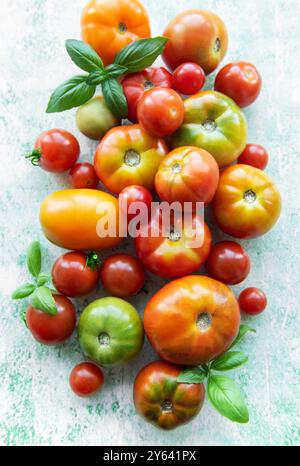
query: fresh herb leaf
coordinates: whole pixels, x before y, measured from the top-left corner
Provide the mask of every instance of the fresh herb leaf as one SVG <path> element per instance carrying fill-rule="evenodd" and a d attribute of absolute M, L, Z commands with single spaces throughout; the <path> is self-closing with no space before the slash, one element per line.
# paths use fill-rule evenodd
<path fill-rule="evenodd" d="M 133 42 L 121 50 L 116 57 L 115 64 L 121 65 L 127 68 L 128 72 L 137 72 L 142 70 L 152 65 L 156 59 L 163 51 L 168 39 L 164 37 L 154 37 L 156 38 L 145 39 L 141 39 Z"/>
<path fill-rule="evenodd" d="M 87 84 L 90 85 L 94 85 L 96 86 L 100 84 L 110 77 L 107 75 L 109 74 L 105 71 L 107 70 L 96 70 L 98 71 L 93 71 L 88 75 L 87 80 Z"/>
<path fill-rule="evenodd" d="M 104 67 L 102 60 L 96 52 L 91 46 L 80 40 L 68 39 L 65 44 L 68 53 L 74 63 L 80 68 L 85 71 L 90 72 L 95 71 L 93 70 L 103 69 Z"/>
<path fill-rule="evenodd" d="M 203 383 L 206 378 L 206 375 L 203 370 L 199 367 L 192 367 L 194 368 L 189 368 L 185 369 L 180 373 L 178 379 L 177 377 L 177 382 L 180 383 L 198 384 Z"/>
<path fill-rule="evenodd" d="M 102 89 L 104 98 L 107 105 L 114 115 L 118 116 L 116 117 L 126 118 L 128 111 L 128 107 L 126 98 L 123 92 L 122 86 L 118 82 L 116 79 L 110 79 L 102 83 Z"/>
<path fill-rule="evenodd" d="M 247 325 L 241 323 L 238 335 L 232 344 L 229 349 L 233 348 L 236 345 L 243 339 L 246 334 L 250 332 L 255 333 L 256 333 L 256 330 Z"/>
<path fill-rule="evenodd" d="M 40 273 L 37 279 L 37 286 L 42 286 L 46 284 L 47 282 L 51 280 L 51 275 L 47 273 Z"/>
<path fill-rule="evenodd" d="M 86 267 L 90 268 L 93 271 L 101 266 L 101 261 L 97 253 L 93 251 L 86 256 Z"/>
<path fill-rule="evenodd" d="M 41 247 L 39 242 L 35 240 L 29 247 L 27 251 L 27 266 L 28 270 L 32 276 L 37 277 L 38 277 L 39 274 L 41 270 Z"/>
<path fill-rule="evenodd" d="M 109 78 L 117 78 L 127 73 L 128 72 L 128 68 L 124 66 L 114 63 L 105 68 L 105 70 L 107 73 Z"/>
<path fill-rule="evenodd" d="M 211 369 L 218 371 L 228 371 L 238 367 L 248 362 L 248 356 L 241 352 L 236 352 L 232 351 L 234 352 L 227 352 L 216 359 L 211 363 Z"/>
<path fill-rule="evenodd" d="M 12 294 L 12 299 L 17 300 L 23 299 L 29 296 L 35 291 L 36 287 L 35 285 L 31 284 L 24 284 L 16 289 Z"/>
<path fill-rule="evenodd" d="M 91 86 L 87 84 L 87 76 L 79 75 L 75 76 L 61 84 L 52 94 L 50 98 L 46 112 L 49 113 L 61 112 L 82 105 L 92 98 L 96 90 L 96 86 Z"/>
<path fill-rule="evenodd" d="M 42 286 L 37 288 L 36 288 L 35 292 L 31 295 L 31 297 L 30 301 L 32 306 L 50 315 L 56 315 L 58 311 L 57 308 L 55 301 L 49 288 L 45 287 L 46 286 Z"/>

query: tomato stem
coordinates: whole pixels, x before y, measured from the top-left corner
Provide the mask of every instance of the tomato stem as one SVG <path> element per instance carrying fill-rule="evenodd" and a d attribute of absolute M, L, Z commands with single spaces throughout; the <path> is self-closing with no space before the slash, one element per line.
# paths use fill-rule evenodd
<path fill-rule="evenodd" d="M 99 267 L 100 267 L 101 263 L 101 261 L 97 253 L 93 251 L 89 253 L 86 258 L 86 267 L 88 267 L 93 271 Z"/>
<path fill-rule="evenodd" d="M 32 165 L 37 166 L 41 165 L 40 164 L 40 159 L 42 155 L 41 148 L 36 148 L 38 149 L 35 149 L 30 153 L 26 155 L 25 154 L 25 158 L 30 160 L 32 164 Z"/>

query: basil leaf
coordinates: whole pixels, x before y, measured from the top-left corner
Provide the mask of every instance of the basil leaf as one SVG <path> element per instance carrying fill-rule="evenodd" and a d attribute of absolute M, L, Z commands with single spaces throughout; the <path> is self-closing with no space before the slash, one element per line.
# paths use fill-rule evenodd
<path fill-rule="evenodd" d="M 123 89 L 116 79 L 110 79 L 102 83 L 102 90 L 105 101 L 107 105 L 114 115 L 118 117 L 125 118 L 128 113 L 128 107 L 126 98 L 123 92 Z"/>
<path fill-rule="evenodd" d="M 32 276 L 37 277 L 38 277 L 39 274 L 41 270 L 41 247 L 39 242 L 35 240 L 29 247 L 27 251 L 27 266 L 28 270 Z"/>
<path fill-rule="evenodd" d="M 195 367 L 193 368 L 189 368 L 185 369 L 180 373 L 178 379 L 177 377 L 177 382 L 182 383 L 196 384 L 203 383 L 206 377 L 205 373 L 199 367 Z"/>
<path fill-rule="evenodd" d="M 123 66 L 127 68 L 128 72 L 134 72 L 141 71 L 147 67 L 152 65 L 156 59 L 163 51 L 168 39 L 164 37 L 157 37 L 155 38 L 145 39 L 141 39 L 133 42 L 121 50 L 118 54 L 115 59 L 115 63 Z"/>
<path fill-rule="evenodd" d="M 241 352 L 226 352 L 211 363 L 211 369 L 218 371 L 228 371 L 238 367 L 248 362 L 248 356 Z"/>
<path fill-rule="evenodd" d="M 42 286 L 46 284 L 47 282 L 51 280 L 51 275 L 46 273 L 40 273 L 37 279 L 37 284 L 38 286 Z"/>
<path fill-rule="evenodd" d="M 50 113 L 61 112 L 72 108 L 77 107 L 85 103 L 92 98 L 96 90 L 96 86 L 91 86 L 87 84 L 87 76 L 79 75 L 75 76 L 61 84 L 52 94 L 49 101 L 46 113 Z"/>
<path fill-rule="evenodd" d="M 30 301 L 32 306 L 50 315 L 56 315 L 58 311 L 57 308 L 55 301 L 49 288 L 43 286 L 39 287 L 38 287 L 32 295 Z"/>
<path fill-rule="evenodd" d="M 241 341 L 246 334 L 250 332 L 255 333 L 256 333 L 256 331 L 255 329 L 248 326 L 249 325 L 241 324 L 240 327 L 238 335 L 232 344 L 229 349 L 233 348 L 236 345 Z"/>
<path fill-rule="evenodd" d="M 87 78 L 87 84 L 90 85 L 96 85 L 100 84 L 110 77 L 107 75 L 109 74 L 105 71 L 107 70 L 98 70 L 90 73 Z"/>
<path fill-rule="evenodd" d="M 117 78 L 127 73 L 128 72 L 128 68 L 124 66 L 115 63 L 106 67 L 105 71 L 108 73 L 109 78 Z"/>
<path fill-rule="evenodd" d="M 243 396 L 237 384 L 231 379 L 227 377 L 214 375 L 209 378 L 207 388 L 208 399 L 212 405 L 220 414 L 234 422 L 243 423 L 247 423 L 249 420 L 249 413 Z"/>
<path fill-rule="evenodd" d="M 35 285 L 31 284 L 24 284 L 16 289 L 12 294 L 12 299 L 17 300 L 25 298 L 29 296 L 35 291 L 36 287 Z"/>
<path fill-rule="evenodd" d="M 66 49 L 73 62 L 80 68 L 85 71 L 90 72 L 94 70 L 100 69 L 104 68 L 103 62 L 97 53 L 91 46 L 80 40 L 68 39 L 65 43 Z"/>

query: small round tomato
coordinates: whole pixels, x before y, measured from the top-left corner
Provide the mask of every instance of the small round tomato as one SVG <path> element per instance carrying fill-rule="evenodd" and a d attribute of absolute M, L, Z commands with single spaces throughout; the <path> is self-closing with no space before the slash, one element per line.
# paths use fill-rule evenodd
<path fill-rule="evenodd" d="M 30 331 L 36 340 L 46 345 L 54 345 L 62 343 L 69 339 L 75 329 L 76 321 L 76 314 L 75 309 L 71 301 L 63 295 L 53 294 L 53 297 L 56 303 L 58 313 L 55 315 L 50 315 L 31 306 L 28 307 L 26 313 L 26 322 Z"/>
<path fill-rule="evenodd" d="M 128 224 L 137 214 L 136 210 L 138 206 L 137 202 L 142 204 L 146 207 L 148 212 L 152 211 L 151 210 L 151 206 L 153 199 L 151 192 L 145 188 L 141 186 L 137 186 L 133 185 L 127 187 L 122 190 L 119 196 L 119 206 L 122 213 L 126 214 Z"/>
<path fill-rule="evenodd" d="M 107 292 L 113 296 L 116 296 L 122 298 L 128 298 L 137 294 L 138 294 L 144 285 L 145 281 L 145 272 L 139 260 L 127 254 L 115 254 L 104 260 L 100 273 L 102 283 Z"/>
<path fill-rule="evenodd" d="M 251 105 L 256 100 L 260 93 L 262 85 L 262 80 L 258 71 L 254 65 L 246 62 L 238 62 L 234 63 L 231 63 L 222 68 L 216 76 L 214 89 L 230 97 L 242 108 Z"/>
<path fill-rule="evenodd" d="M 205 389 L 203 384 L 194 384 L 178 383 L 177 380 L 182 368 L 163 362 L 157 361 L 149 364 L 140 371 L 137 375 L 134 384 L 133 392 L 134 396 L 134 402 L 137 412 L 147 421 L 162 429 L 169 430 L 173 429 L 192 420 L 200 411 L 204 402 L 205 396 Z"/>
<path fill-rule="evenodd" d="M 76 138 L 70 133 L 66 131 L 58 129 L 54 129 L 43 132 L 35 142 L 35 149 L 25 157 L 32 162 L 33 165 L 39 166 L 46 171 L 57 173 L 64 172 L 70 169 L 76 162 L 80 153 L 80 147 Z"/>
<path fill-rule="evenodd" d="M 120 123 L 120 120 L 115 117 L 107 106 L 105 101 L 102 96 L 96 96 L 78 108 L 76 115 L 76 123 L 79 131 L 87 137 L 91 139 L 99 141 L 105 134 L 109 130 Z"/>
<path fill-rule="evenodd" d="M 172 74 L 169 71 L 162 67 L 157 68 L 154 67 L 148 68 L 140 72 L 128 75 L 122 82 L 122 87 L 128 103 L 128 119 L 133 122 L 137 122 L 137 106 L 140 99 L 141 99 L 145 92 L 155 87 L 173 88 Z"/>
<path fill-rule="evenodd" d="M 97 188 L 99 181 L 93 165 L 89 163 L 79 163 L 74 165 L 70 172 L 70 177 L 73 188 L 80 189 L 86 189 L 88 188 L 93 189 Z"/>
<path fill-rule="evenodd" d="M 257 315 L 263 312 L 267 305 L 267 299 L 265 293 L 261 290 L 257 288 L 252 287 L 246 289 L 242 291 L 239 297 L 239 303 L 241 310 L 245 313 L 249 315 Z"/>
<path fill-rule="evenodd" d="M 165 137 L 175 132 L 182 124 L 184 116 L 184 105 L 182 100 L 178 93 L 171 89 L 157 87 L 145 93 L 138 103 L 137 112 L 138 121 L 147 133 L 154 137 Z"/>
<path fill-rule="evenodd" d="M 264 147 L 258 144 L 247 144 L 245 149 L 238 159 L 238 163 L 252 166 L 259 169 L 264 170 L 268 163 L 269 157 L 268 153 Z"/>
<path fill-rule="evenodd" d="M 196 93 L 201 90 L 205 83 L 205 74 L 202 68 L 198 64 L 190 62 L 181 64 L 177 67 L 173 74 L 173 83 L 176 90 L 181 93 L 187 95 L 191 95 Z"/>
<path fill-rule="evenodd" d="M 101 389 L 103 385 L 104 381 L 104 376 L 102 370 L 96 365 L 90 362 L 84 362 L 75 366 L 71 372 L 69 380 L 71 388 L 75 394 L 81 397 L 87 397 L 93 395 Z"/>
<path fill-rule="evenodd" d="M 248 275 L 250 271 L 250 258 L 242 246 L 235 242 L 231 241 L 223 241 L 214 245 L 206 263 L 206 267 L 208 272 L 211 277 L 226 284 L 233 285 L 242 282 Z"/>

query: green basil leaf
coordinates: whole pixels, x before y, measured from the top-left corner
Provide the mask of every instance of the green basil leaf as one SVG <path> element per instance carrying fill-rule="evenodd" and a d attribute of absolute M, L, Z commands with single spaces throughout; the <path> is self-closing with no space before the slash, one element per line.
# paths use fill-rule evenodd
<path fill-rule="evenodd" d="M 31 295 L 31 297 L 30 301 L 32 306 L 50 315 L 56 315 L 58 311 L 57 308 L 55 301 L 49 288 L 42 286 L 37 288 L 36 288 L 35 292 Z"/>
<path fill-rule="evenodd" d="M 91 86 L 87 84 L 87 76 L 79 75 L 75 76 L 61 84 L 52 94 L 49 101 L 46 113 L 50 113 L 61 112 L 72 108 L 77 107 L 85 103 L 92 98 L 96 90 L 96 86 Z"/>
<path fill-rule="evenodd" d="M 241 352 L 236 352 L 232 351 L 234 352 L 227 352 L 216 359 L 211 363 L 211 369 L 218 371 L 228 371 L 238 367 L 248 362 L 248 356 Z"/>
<path fill-rule="evenodd" d="M 93 70 L 102 69 L 104 68 L 103 62 L 97 53 L 91 46 L 80 40 L 68 39 L 65 43 L 66 49 L 73 62 L 81 69 L 88 72 L 92 72 Z"/>
<path fill-rule="evenodd" d="M 105 70 L 108 74 L 109 78 L 117 78 L 127 73 L 128 72 L 128 68 L 124 66 L 115 63 L 106 67 Z"/>
<path fill-rule="evenodd" d="M 192 367 L 194 368 L 189 368 L 182 370 L 177 379 L 177 382 L 181 383 L 198 384 L 203 383 L 206 377 L 206 374 L 202 371 L 200 367 Z"/>
<path fill-rule="evenodd" d="M 31 284 L 24 284 L 16 289 L 12 294 L 12 299 L 17 300 L 19 300 L 25 298 L 29 296 L 35 291 L 36 287 L 35 285 Z"/>
<path fill-rule="evenodd" d="M 28 270 L 32 276 L 37 277 L 38 277 L 39 274 L 41 270 L 41 247 L 39 242 L 35 240 L 29 247 L 27 251 L 27 266 Z"/>
<path fill-rule="evenodd" d="M 121 118 L 126 118 L 128 111 L 128 107 L 126 98 L 123 92 L 123 89 L 116 79 L 110 79 L 102 83 L 102 90 L 105 101 L 107 105 L 114 115 Z"/>
<path fill-rule="evenodd" d="M 37 284 L 38 286 L 42 286 L 46 284 L 47 282 L 51 280 L 51 275 L 47 273 L 40 273 L 37 279 Z"/>
<path fill-rule="evenodd" d="M 147 67 L 151 66 L 157 58 L 163 51 L 168 39 L 164 37 L 154 37 L 156 38 L 145 39 L 141 39 L 133 42 L 121 50 L 118 54 L 115 59 L 115 63 L 123 66 L 127 68 L 128 72 L 134 72 L 141 71 Z"/>
<path fill-rule="evenodd" d="M 255 333 L 256 333 L 256 330 L 247 325 L 241 323 L 238 335 L 232 344 L 229 349 L 233 348 L 236 345 L 243 339 L 246 334 L 250 332 Z"/>
<path fill-rule="evenodd" d="M 98 85 L 105 81 L 105 80 L 109 78 L 109 76 L 106 70 L 98 70 L 90 73 L 87 78 L 87 84 L 90 85 Z"/>
<path fill-rule="evenodd" d="M 243 423 L 247 423 L 249 420 L 249 413 L 243 396 L 237 384 L 231 379 L 224 376 L 214 375 L 209 378 L 207 388 L 208 399 L 212 405 L 220 414 L 234 422 Z"/>

